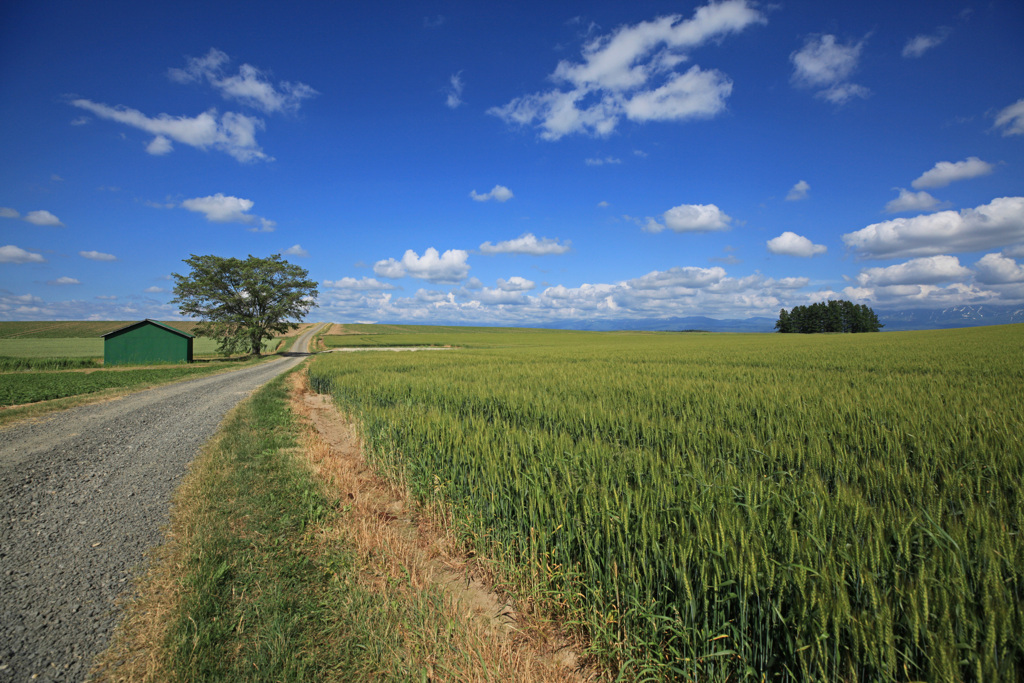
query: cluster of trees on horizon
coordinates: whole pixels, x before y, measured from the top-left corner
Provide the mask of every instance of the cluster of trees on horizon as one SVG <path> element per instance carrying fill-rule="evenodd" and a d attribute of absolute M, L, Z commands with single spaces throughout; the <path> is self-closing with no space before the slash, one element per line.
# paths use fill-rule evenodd
<path fill-rule="evenodd" d="M 878 332 L 883 327 L 874 311 L 864 304 L 857 305 L 845 300 L 830 300 L 812 304 L 808 306 L 796 306 L 789 312 L 785 309 L 780 310 L 779 318 L 775 324 L 775 329 L 782 333 L 839 333 Z"/>

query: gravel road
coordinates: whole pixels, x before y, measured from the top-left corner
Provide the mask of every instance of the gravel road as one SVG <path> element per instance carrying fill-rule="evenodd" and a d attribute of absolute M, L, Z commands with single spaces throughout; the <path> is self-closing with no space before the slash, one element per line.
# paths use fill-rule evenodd
<path fill-rule="evenodd" d="M 255 389 L 303 360 L 313 328 L 295 343 L 293 355 L 240 370 L 143 391 L 112 401 L 70 409 L 0 430 L 0 682 L 34 680 L 80 681 L 86 677 L 93 657 L 105 647 L 118 618 L 113 601 L 129 587 L 132 570 L 143 561 L 145 551 L 162 541 L 161 527 L 167 523 L 171 496 L 184 477 L 186 466 L 216 431 L 226 412 Z"/>

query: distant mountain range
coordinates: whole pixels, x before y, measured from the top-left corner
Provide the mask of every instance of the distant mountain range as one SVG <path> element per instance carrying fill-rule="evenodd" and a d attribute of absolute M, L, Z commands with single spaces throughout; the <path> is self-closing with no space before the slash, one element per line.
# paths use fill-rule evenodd
<path fill-rule="evenodd" d="M 882 331 L 892 331 L 953 328 L 1020 323 L 1024 323 L 1024 306 L 1003 306 L 979 305 L 975 306 L 958 306 L 941 309 L 904 309 L 887 311 L 876 309 L 880 322 L 885 325 Z M 659 319 L 605 319 L 590 321 L 577 321 L 547 322 L 537 327 L 602 331 L 619 330 L 739 332 L 773 332 L 777 318 L 755 317 L 744 319 L 717 319 L 699 316 Z"/>
<path fill-rule="evenodd" d="M 601 331 L 627 330 L 632 331 L 658 331 L 755 332 L 773 332 L 777 317 L 753 317 L 745 319 L 717 319 L 701 316 L 656 319 L 640 318 L 548 321 L 534 325 L 519 325 L 523 327 Z M 1024 323 L 1024 306 L 1002 306 L 981 305 L 977 306 L 959 306 L 940 309 L 924 309 L 876 310 L 879 319 L 884 325 L 883 331 L 893 331 L 956 328 L 1017 323 Z M 465 326 L 466 322 L 450 321 L 434 321 L 435 325 Z M 407 321 L 394 321 L 394 324 L 403 324 Z"/>

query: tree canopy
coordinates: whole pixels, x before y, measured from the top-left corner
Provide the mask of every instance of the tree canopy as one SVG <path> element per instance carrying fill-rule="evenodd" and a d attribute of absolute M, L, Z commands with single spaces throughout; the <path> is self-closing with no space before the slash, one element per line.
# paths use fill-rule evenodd
<path fill-rule="evenodd" d="M 780 310 L 779 318 L 775 324 L 775 329 L 784 333 L 868 332 L 878 332 L 884 325 L 880 323 L 875 312 L 864 304 L 857 305 L 845 300 L 831 300 L 812 304 L 808 306 L 797 306 L 788 312 L 784 309 Z"/>
<path fill-rule="evenodd" d="M 200 319 L 193 331 L 196 335 L 218 339 L 220 352 L 225 355 L 246 351 L 255 355 L 260 355 L 264 341 L 295 328 L 314 305 L 318 294 L 317 283 L 308 279 L 308 271 L 284 260 L 277 254 L 264 259 L 251 256 L 244 260 L 207 255 L 193 255 L 184 261 L 192 270 L 186 275 L 172 273 L 175 280 L 173 304 L 178 304 L 181 314 Z"/>

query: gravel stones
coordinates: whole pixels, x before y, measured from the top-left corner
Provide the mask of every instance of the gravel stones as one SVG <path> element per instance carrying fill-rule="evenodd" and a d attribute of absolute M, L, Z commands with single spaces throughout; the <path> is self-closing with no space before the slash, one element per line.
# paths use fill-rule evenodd
<path fill-rule="evenodd" d="M 207 440 L 213 436 L 226 412 L 259 386 L 302 360 L 297 357 L 273 361 L 227 373 L 160 387 L 107 402 L 72 409 L 0 429 L 0 682 L 31 680 L 83 681 L 95 655 L 106 646 L 118 618 L 114 600 L 130 586 L 131 571 L 142 563 L 146 550 L 160 543 L 172 493 L 185 476 L 186 467 Z"/>

